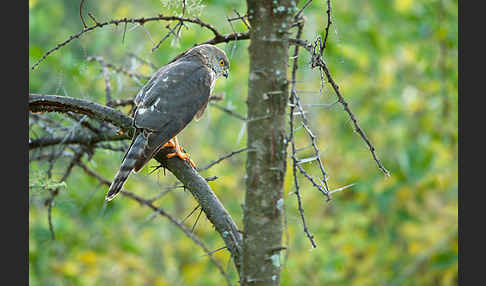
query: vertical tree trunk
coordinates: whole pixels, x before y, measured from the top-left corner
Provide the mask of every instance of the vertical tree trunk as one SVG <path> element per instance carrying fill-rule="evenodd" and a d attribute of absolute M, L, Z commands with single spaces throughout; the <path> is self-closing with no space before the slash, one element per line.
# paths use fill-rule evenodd
<path fill-rule="evenodd" d="M 288 30 L 291 24 L 291 16 L 295 9 L 295 1 L 257 0 L 247 0 L 248 14 L 251 27 L 249 54 L 250 58 L 248 105 L 248 118 L 253 120 L 248 121 L 248 147 L 254 150 L 248 153 L 247 165 L 246 194 L 244 212 L 243 258 L 240 279 L 241 285 L 280 285 L 280 252 L 282 248 L 283 221 L 282 217 L 283 195 L 283 186 L 286 168 L 286 108 L 288 96 L 287 68 L 288 62 Z"/>

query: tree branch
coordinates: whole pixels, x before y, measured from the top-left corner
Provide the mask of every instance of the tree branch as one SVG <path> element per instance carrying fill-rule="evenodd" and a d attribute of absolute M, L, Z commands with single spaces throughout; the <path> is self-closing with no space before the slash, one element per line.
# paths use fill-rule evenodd
<path fill-rule="evenodd" d="M 388 177 L 390 176 L 390 172 L 384 167 L 376 154 L 376 149 L 367 137 L 364 132 L 361 128 L 355 116 L 350 109 L 347 103 L 341 93 L 338 86 L 332 77 L 325 62 L 324 61 L 321 54 L 319 53 L 321 50 L 323 51 L 322 46 L 319 46 L 319 52 L 314 51 L 316 47 L 315 48 L 312 44 L 305 40 L 293 39 L 289 39 L 289 43 L 293 45 L 297 45 L 304 48 L 311 54 L 312 58 L 311 67 L 313 68 L 318 67 L 325 74 L 328 81 L 331 85 L 335 93 L 338 98 L 338 102 L 342 105 L 344 109 L 351 119 L 355 128 L 355 130 L 366 143 L 371 153 L 373 158 L 377 165 L 380 170 Z"/>
<path fill-rule="evenodd" d="M 189 18 L 173 16 L 166 16 L 159 14 L 158 16 L 150 17 L 134 18 L 130 18 L 114 19 L 109 21 L 103 22 L 97 22 L 94 26 L 84 27 L 79 33 L 72 35 L 66 40 L 60 43 L 45 53 L 31 68 L 33 70 L 48 56 L 52 53 L 69 43 L 76 38 L 80 37 L 84 34 L 97 28 L 109 25 L 116 25 L 123 23 L 137 23 L 143 26 L 146 22 L 155 21 L 171 21 L 188 22 L 197 24 L 212 31 L 216 39 L 217 38 L 222 38 L 221 34 L 217 31 L 215 27 L 209 24 L 202 21 L 198 18 Z"/>
<path fill-rule="evenodd" d="M 132 127 L 132 119 L 118 110 L 86 100 L 63 96 L 32 94 L 29 94 L 29 111 L 34 112 L 58 112 L 65 113 L 69 111 L 76 113 L 83 114 L 95 119 L 106 122 L 109 122 L 118 127 L 128 132 L 133 132 Z"/>
<path fill-rule="evenodd" d="M 29 150 L 37 148 L 50 146 L 62 144 L 66 145 L 70 144 L 74 144 L 91 145 L 101 142 L 112 141 L 118 141 L 130 139 L 130 136 L 123 134 L 103 134 L 92 136 L 87 135 L 83 134 L 74 134 L 73 136 L 69 136 L 47 137 L 31 140 L 29 140 Z"/>
<path fill-rule="evenodd" d="M 185 233 L 191 240 L 202 248 L 216 266 L 225 279 L 228 285 L 231 285 L 231 282 L 223 269 L 220 264 L 216 261 L 212 255 L 213 251 L 210 251 L 202 241 L 195 235 L 183 224 L 184 220 L 179 222 L 178 220 L 168 213 L 161 208 L 154 205 L 152 200 L 148 200 L 141 197 L 135 194 L 124 189 L 121 192 L 121 194 L 132 199 L 136 201 L 141 205 L 147 206 L 152 209 L 155 213 L 165 217 L 169 219 L 169 221 L 175 225 Z M 77 161 L 77 165 L 88 175 L 95 178 L 102 184 L 109 186 L 111 185 L 111 182 L 94 171 L 87 166 L 81 161 Z"/>
<path fill-rule="evenodd" d="M 167 160 L 167 154 L 175 151 L 169 148 L 164 148 L 154 157 L 160 164 L 174 174 L 184 185 L 191 193 L 200 204 L 208 219 L 213 225 L 224 241 L 230 252 L 238 272 L 240 271 L 240 261 L 242 238 L 235 223 L 227 211 L 202 176 L 186 162 L 176 157 Z M 112 108 L 85 100 L 67 97 L 48 95 L 29 94 L 29 111 L 35 112 L 39 112 L 43 111 L 52 112 L 52 111 L 65 113 L 69 111 L 84 114 L 96 119 L 107 121 L 120 128 L 128 134 L 133 133 L 132 119 L 119 111 Z"/>

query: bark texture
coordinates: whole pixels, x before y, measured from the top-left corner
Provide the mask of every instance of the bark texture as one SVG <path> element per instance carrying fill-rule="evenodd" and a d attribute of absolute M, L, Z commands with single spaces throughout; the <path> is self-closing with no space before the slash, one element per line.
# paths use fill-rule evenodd
<path fill-rule="evenodd" d="M 240 285 L 280 285 L 280 253 L 282 249 L 283 217 L 283 186 L 286 169 L 286 108 L 288 96 L 287 68 L 288 64 L 288 30 L 291 24 L 291 16 L 295 10 L 295 1 L 255 0 L 247 0 L 248 16 L 251 25 L 249 53 L 250 57 L 249 91 L 248 96 L 248 118 L 264 118 L 259 120 L 250 120 L 247 125 L 248 137 L 248 147 L 254 151 L 248 152 L 247 167 L 246 193 L 244 211 L 243 260 L 240 276 Z"/>

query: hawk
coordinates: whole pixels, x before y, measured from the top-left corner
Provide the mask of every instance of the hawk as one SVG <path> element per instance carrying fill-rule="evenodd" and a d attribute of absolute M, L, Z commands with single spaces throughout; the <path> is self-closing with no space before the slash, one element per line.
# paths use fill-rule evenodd
<path fill-rule="evenodd" d="M 120 167 L 107 193 L 106 200 L 111 201 L 120 191 L 131 171 L 135 173 L 142 169 L 151 158 L 161 149 L 165 147 L 173 147 L 176 151 L 167 155 L 168 159 L 175 156 L 189 162 L 194 168 L 194 164 L 179 144 L 176 135 L 184 129 L 193 118 L 200 119 L 209 101 L 216 79 L 222 75 L 228 78 L 229 62 L 225 52 L 213 45 L 205 44 L 191 48 L 177 57 L 166 65 L 160 68 L 140 90 L 134 99 L 135 107 L 133 114 L 133 123 L 136 131 L 130 146 L 123 159 Z"/>

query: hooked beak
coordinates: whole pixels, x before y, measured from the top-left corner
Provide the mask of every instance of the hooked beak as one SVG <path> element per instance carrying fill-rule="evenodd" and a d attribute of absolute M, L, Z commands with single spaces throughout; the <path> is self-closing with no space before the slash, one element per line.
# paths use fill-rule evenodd
<path fill-rule="evenodd" d="M 223 76 L 226 78 L 228 78 L 229 75 L 228 70 L 224 70 L 223 72 Z"/>

